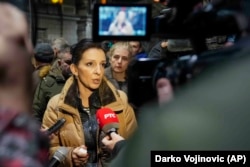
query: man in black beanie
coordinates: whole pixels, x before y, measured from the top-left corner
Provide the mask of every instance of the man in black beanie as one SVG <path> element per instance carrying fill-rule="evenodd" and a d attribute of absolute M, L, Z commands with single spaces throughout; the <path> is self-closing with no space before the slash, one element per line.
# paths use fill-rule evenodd
<path fill-rule="evenodd" d="M 34 93 L 37 86 L 41 80 L 41 79 L 47 75 L 49 71 L 51 66 L 51 62 L 53 61 L 54 57 L 54 52 L 50 44 L 46 43 L 39 43 L 35 48 L 34 58 L 35 62 L 34 61 L 35 70 L 33 73 L 33 91 Z"/>

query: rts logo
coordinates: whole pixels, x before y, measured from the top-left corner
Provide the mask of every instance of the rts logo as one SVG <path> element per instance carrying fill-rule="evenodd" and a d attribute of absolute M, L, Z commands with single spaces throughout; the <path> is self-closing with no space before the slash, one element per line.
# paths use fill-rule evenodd
<path fill-rule="evenodd" d="M 104 114 L 104 119 L 111 118 L 116 118 L 116 114 L 114 113 L 110 113 L 108 114 Z"/>

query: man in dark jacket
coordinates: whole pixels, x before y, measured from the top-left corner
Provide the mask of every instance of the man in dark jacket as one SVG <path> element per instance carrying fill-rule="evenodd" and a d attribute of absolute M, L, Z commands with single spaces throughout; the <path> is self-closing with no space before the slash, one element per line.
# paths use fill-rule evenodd
<path fill-rule="evenodd" d="M 45 77 L 48 73 L 50 69 L 52 61 L 54 57 L 54 52 L 50 44 L 46 43 L 38 43 L 35 48 L 34 59 L 35 70 L 32 75 L 33 79 L 33 91 L 35 94 L 35 90 L 38 84 L 39 84 L 43 77 Z"/>
<path fill-rule="evenodd" d="M 129 43 L 131 47 L 133 52 L 133 56 L 137 59 L 142 58 L 146 58 L 148 57 L 144 50 L 143 49 L 141 41 L 130 41 Z"/>
<path fill-rule="evenodd" d="M 192 49 L 190 41 L 187 39 L 169 39 L 167 40 L 163 40 L 157 43 L 150 51 L 148 57 L 151 58 L 164 58 L 168 57 L 168 53 L 170 56 L 170 52 L 172 54 L 180 55 L 180 53 L 187 53 L 192 51 L 194 49 Z"/>
<path fill-rule="evenodd" d="M 70 53 L 68 48 L 66 48 L 64 52 L 61 51 L 58 55 L 58 59 L 54 62 L 48 75 L 45 77 L 43 79 L 37 87 L 34 97 L 33 104 L 33 108 L 34 116 L 41 124 L 43 117 L 43 115 L 46 109 L 47 105 L 48 102 L 51 97 L 59 93 L 63 87 L 66 81 L 69 77 L 71 74 L 70 68 L 69 67 L 71 63 L 72 57 L 71 53 Z"/>

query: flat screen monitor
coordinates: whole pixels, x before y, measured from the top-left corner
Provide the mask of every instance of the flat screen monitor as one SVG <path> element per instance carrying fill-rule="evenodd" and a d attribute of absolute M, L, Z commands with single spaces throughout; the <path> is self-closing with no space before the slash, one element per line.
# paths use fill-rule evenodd
<path fill-rule="evenodd" d="M 150 32 L 151 8 L 151 4 L 95 4 L 94 8 L 93 17 L 93 39 L 97 41 L 108 40 L 150 40 Z"/>

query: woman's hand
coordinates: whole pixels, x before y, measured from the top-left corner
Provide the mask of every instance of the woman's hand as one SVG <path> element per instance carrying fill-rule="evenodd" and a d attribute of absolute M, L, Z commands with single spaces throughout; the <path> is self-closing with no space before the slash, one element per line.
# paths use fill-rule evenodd
<path fill-rule="evenodd" d="M 83 146 L 77 147 L 75 148 L 72 153 L 72 159 L 74 166 L 82 166 L 87 163 L 89 155 L 88 155 L 86 146 L 85 145 L 81 145 Z"/>

